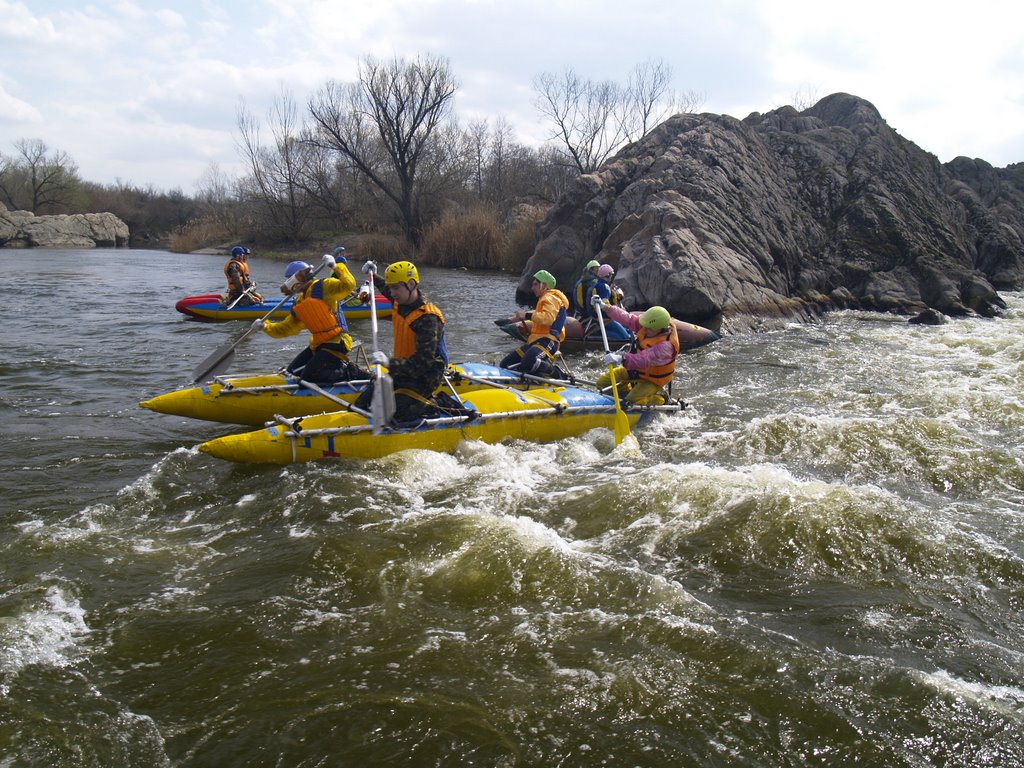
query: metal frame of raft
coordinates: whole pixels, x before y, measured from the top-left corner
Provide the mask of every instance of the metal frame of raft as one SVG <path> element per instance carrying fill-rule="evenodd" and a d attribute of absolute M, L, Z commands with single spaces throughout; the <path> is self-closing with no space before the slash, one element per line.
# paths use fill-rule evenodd
<path fill-rule="evenodd" d="M 381 428 L 381 434 L 398 434 L 420 431 L 462 423 L 542 416 L 557 416 L 573 414 L 614 412 L 614 407 L 608 404 L 572 405 L 550 403 L 551 408 L 543 408 L 485 413 L 476 412 L 463 415 L 431 418 L 410 422 L 408 426 L 395 426 L 385 425 Z M 290 441 L 293 464 L 297 461 L 297 441 L 313 437 L 331 437 L 339 435 L 372 432 L 374 426 L 371 422 L 343 427 L 327 427 L 304 430 L 300 423 L 306 416 L 291 418 L 275 415 L 273 420 L 267 422 L 266 427 L 281 426 L 285 428 L 280 435 Z M 626 412 L 643 414 L 653 412 L 681 412 L 687 406 L 682 400 L 675 403 L 649 406 L 630 406 Z M 525 395 L 517 390 L 513 390 L 518 394 Z"/>
<path fill-rule="evenodd" d="M 224 375 L 213 378 L 212 383 L 220 384 L 221 388 L 215 397 L 219 397 L 234 394 L 256 394 L 268 391 L 280 391 L 284 392 L 302 389 L 307 389 L 324 395 L 323 387 L 297 379 L 288 383 L 253 386 L 236 386 L 231 383 L 231 379 L 247 378 L 245 376 L 235 375 L 229 376 Z M 368 378 L 334 383 L 329 386 L 339 386 L 337 385 L 364 387 L 370 382 Z M 283 371 L 278 374 L 288 378 L 291 376 Z"/>

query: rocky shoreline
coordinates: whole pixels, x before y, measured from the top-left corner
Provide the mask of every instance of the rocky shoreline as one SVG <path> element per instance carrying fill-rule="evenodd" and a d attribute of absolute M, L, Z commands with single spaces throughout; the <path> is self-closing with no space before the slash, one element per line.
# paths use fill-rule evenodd
<path fill-rule="evenodd" d="M 44 215 L 37 216 L 29 211 L 10 211 L 0 202 L 0 248 L 71 248 L 124 247 L 128 244 L 130 232 L 126 223 L 112 213 L 99 213 Z"/>

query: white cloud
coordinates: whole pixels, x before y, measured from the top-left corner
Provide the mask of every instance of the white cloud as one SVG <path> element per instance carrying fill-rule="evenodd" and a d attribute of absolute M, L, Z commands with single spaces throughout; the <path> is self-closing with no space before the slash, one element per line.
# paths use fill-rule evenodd
<path fill-rule="evenodd" d="M 30 103 L 17 98 L 8 93 L 0 82 L 0 125 L 9 124 L 13 130 L 21 126 L 23 130 L 29 130 L 32 125 L 42 122 L 42 115 L 38 109 Z M 0 151 L 10 151 L 6 148 Z"/>
<path fill-rule="evenodd" d="M 10 2 L 6 0 L 0 0 L 0 39 L 21 40 L 40 42 L 55 38 L 56 34 L 52 23 L 49 19 L 35 17 L 23 2 Z"/>
<path fill-rule="evenodd" d="M 793 102 L 795 96 L 845 91 L 870 100 L 899 133 L 945 161 L 964 153 L 1001 165 L 1024 160 L 1024 28 L 996 0 L 974 0 L 968 8 L 938 5 L 923 11 L 911 4 L 864 0 L 855 7 L 809 0 L 719 0 L 634 0 L 628 7 L 610 0 L 389 0 L 358 4 L 310 0 L 258 0 L 245 4 L 190 0 L 159 7 L 140 1 L 118 0 L 83 5 L 66 0 L 37 4 L 0 0 L 0 152 L 20 138 L 37 138 L 74 156 L 84 178 L 105 183 L 118 179 L 189 191 L 211 161 L 231 170 L 239 162 L 233 138 L 239 102 L 260 118 L 284 87 L 300 105 L 326 80 L 351 81 L 364 55 L 412 57 L 424 53 L 446 56 L 461 84 L 455 108 L 463 119 L 507 119 L 523 141 L 539 141 L 546 132 L 531 104 L 534 76 L 572 66 L 584 77 L 623 80 L 635 64 L 658 57 L 673 66 L 677 87 L 705 94 L 704 110 L 742 117 Z"/>

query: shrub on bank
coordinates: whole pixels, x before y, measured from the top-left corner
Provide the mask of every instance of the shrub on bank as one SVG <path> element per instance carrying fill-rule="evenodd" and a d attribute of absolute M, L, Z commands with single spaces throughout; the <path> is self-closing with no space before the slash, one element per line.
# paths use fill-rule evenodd
<path fill-rule="evenodd" d="M 359 235 L 354 245 L 346 245 L 347 250 L 351 252 L 351 256 L 360 261 L 373 260 L 382 271 L 391 262 L 411 259 L 409 246 L 403 238 L 391 235 L 379 234 Z"/>
<path fill-rule="evenodd" d="M 524 269 L 528 260 L 532 256 L 535 245 L 537 223 L 541 217 L 537 216 L 519 218 L 513 223 L 504 236 L 499 253 L 499 269 L 513 273 L 521 273 Z"/>
<path fill-rule="evenodd" d="M 199 219 L 193 219 L 183 225 L 176 228 L 169 236 L 169 251 L 179 253 L 187 253 L 207 247 L 212 243 L 220 243 L 230 238 L 231 233 L 218 218 L 210 217 L 204 217 Z"/>
<path fill-rule="evenodd" d="M 501 227 L 496 212 L 489 208 L 479 208 L 468 211 L 448 214 L 428 228 L 425 233 L 419 251 L 420 260 L 425 264 L 446 267 L 460 267 L 476 269 L 499 269 L 499 248 L 502 237 Z"/>
<path fill-rule="evenodd" d="M 427 229 L 418 256 L 424 263 L 439 266 L 517 272 L 522 270 L 533 251 L 536 225 L 542 214 L 532 211 L 530 215 L 522 215 L 503 225 L 497 210 L 488 206 L 447 215 Z"/>

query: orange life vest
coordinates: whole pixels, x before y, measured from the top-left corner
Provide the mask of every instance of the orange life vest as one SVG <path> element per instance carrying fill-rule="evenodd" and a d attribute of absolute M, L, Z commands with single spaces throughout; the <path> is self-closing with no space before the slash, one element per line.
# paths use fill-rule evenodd
<path fill-rule="evenodd" d="M 440 309 L 431 303 L 424 303 L 404 316 L 398 310 L 397 306 L 393 308 L 392 314 L 393 334 L 393 358 L 400 359 L 412 356 L 416 350 L 416 341 L 415 332 L 411 329 L 411 325 L 426 314 L 432 314 L 438 317 L 443 327 L 445 319 Z"/>
<path fill-rule="evenodd" d="M 540 297 L 532 316 L 533 320 L 528 339 L 528 344 L 543 338 L 549 338 L 560 343 L 566 336 L 565 326 L 569 304 L 567 297 L 560 290 L 548 288 Z M 548 309 L 547 304 L 554 304 L 555 318 L 549 325 L 540 324 L 536 319 L 537 308 Z"/>
<path fill-rule="evenodd" d="M 640 328 L 636 335 L 637 347 L 642 350 L 667 340 L 671 343 L 674 353 L 671 361 L 663 365 L 654 366 L 637 371 L 638 378 L 648 381 L 660 387 L 664 386 L 671 382 L 675 371 L 675 362 L 680 350 L 680 345 L 677 330 L 674 324 L 670 324 L 667 339 L 662 332 L 657 334 L 644 327 Z"/>
<path fill-rule="evenodd" d="M 229 291 L 234 288 L 230 272 L 232 265 L 238 266 L 239 274 L 239 278 L 242 284 L 242 288 L 248 288 L 251 283 L 250 269 L 247 263 L 236 259 L 231 259 L 224 265 L 224 273 L 228 280 Z"/>
<path fill-rule="evenodd" d="M 318 346 L 339 335 L 342 330 L 337 317 L 328 304 L 322 297 L 323 291 L 322 280 L 317 280 L 296 300 L 291 311 L 294 316 L 303 323 L 312 335 L 313 346 Z"/>

